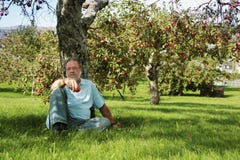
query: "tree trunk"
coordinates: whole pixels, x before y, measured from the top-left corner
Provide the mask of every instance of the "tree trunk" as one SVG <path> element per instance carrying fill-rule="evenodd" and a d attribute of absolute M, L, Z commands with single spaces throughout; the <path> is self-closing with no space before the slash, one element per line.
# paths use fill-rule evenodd
<path fill-rule="evenodd" d="M 146 66 L 145 68 L 149 82 L 150 92 L 150 103 L 156 105 L 160 103 L 159 87 L 158 86 L 158 69 L 157 69 L 158 67 L 151 65 Z"/>
<path fill-rule="evenodd" d="M 57 33 L 59 41 L 59 46 L 60 58 L 63 70 L 63 75 L 65 75 L 64 60 L 70 57 L 75 56 L 79 58 L 79 62 L 82 66 L 82 78 L 88 78 L 89 66 L 88 54 L 87 50 L 86 39 L 87 30 L 92 23 L 96 16 L 97 12 L 103 8 L 108 4 L 108 0 L 89 0 L 84 4 L 85 0 L 59 0 L 56 11 L 57 11 Z M 82 11 L 83 7 L 87 8 L 83 15 Z"/>

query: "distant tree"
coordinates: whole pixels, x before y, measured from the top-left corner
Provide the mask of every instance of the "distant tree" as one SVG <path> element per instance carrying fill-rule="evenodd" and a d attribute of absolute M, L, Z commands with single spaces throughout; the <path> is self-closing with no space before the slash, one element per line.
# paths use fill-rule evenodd
<path fill-rule="evenodd" d="M 58 48 L 57 37 L 55 33 L 51 31 L 36 31 L 36 29 L 32 27 L 24 27 L 18 29 L 11 32 L 5 37 L 0 40 L 1 47 L 0 50 L 0 60 L 1 64 L 0 71 L 1 76 L 0 78 L 0 82 L 6 82 L 13 83 L 17 85 L 17 87 L 22 88 L 25 93 L 32 91 L 32 94 L 37 95 L 42 95 L 48 92 L 50 86 L 53 81 L 57 78 L 61 76 L 61 70 L 60 63 L 58 55 Z"/>

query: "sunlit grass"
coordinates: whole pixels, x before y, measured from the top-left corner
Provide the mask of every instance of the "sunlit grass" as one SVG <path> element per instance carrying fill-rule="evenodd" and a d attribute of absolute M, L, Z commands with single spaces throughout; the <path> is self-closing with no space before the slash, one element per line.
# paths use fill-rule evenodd
<path fill-rule="evenodd" d="M 45 120 L 48 109 L 48 105 L 43 104 L 41 98 L 26 96 L 5 87 L 0 86 L 0 159 L 36 159 L 67 159 L 77 159 L 81 160 L 90 159 L 124 159 L 129 160 L 142 159 L 146 160 L 167 159 L 177 160 L 182 159 L 196 160 L 200 159 L 205 160 L 219 159 L 224 160 L 240 160 L 240 113 L 239 94 L 240 88 L 225 88 L 225 98 L 219 98 L 199 97 L 196 93 L 181 97 L 175 96 L 161 96 L 161 101 L 160 105 L 154 106 L 149 104 L 149 97 L 146 83 L 140 83 L 136 96 L 132 96 L 126 93 L 126 101 L 121 101 L 116 91 L 114 98 L 110 92 L 103 92 L 107 104 L 110 108 L 115 118 L 123 124 L 120 128 L 103 131 L 73 132 L 66 133 L 59 136 L 45 129 Z"/>

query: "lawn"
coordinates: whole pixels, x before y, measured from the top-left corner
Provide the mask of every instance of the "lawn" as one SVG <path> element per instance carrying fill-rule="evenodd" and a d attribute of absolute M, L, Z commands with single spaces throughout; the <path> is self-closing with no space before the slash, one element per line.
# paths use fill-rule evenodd
<path fill-rule="evenodd" d="M 38 160 L 85 160 L 89 159 L 100 160 L 104 159 L 123 160 L 155 160 L 159 159 L 176 160 L 182 159 L 191 160 L 240 160 L 240 106 L 239 102 L 240 96 L 240 88 L 228 87 L 225 88 L 225 98 L 220 98 L 200 97 L 195 94 L 188 93 L 186 96 L 161 96 L 161 104 L 154 106 L 149 104 L 149 97 L 146 83 L 140 83 L 136 95 L 132 97 L 126 93 L 126 101 L 121 101 L 117 93 L 113 98 L 112 93 L 104 92 L 103 94 L 110 109 L 115 118 L 123 124 L 120 128 L 103 131 L 86 131 L 76 132 L 74 131 L 60 135 L 48 131 L 45 127 L 45 118 L 48 111 L 48 104 L 43 104 L 41 98 L 28 96 L 25 96 L 4 84 L 0 84 L 0 159 L 6 160 L 11 159 Z"/>

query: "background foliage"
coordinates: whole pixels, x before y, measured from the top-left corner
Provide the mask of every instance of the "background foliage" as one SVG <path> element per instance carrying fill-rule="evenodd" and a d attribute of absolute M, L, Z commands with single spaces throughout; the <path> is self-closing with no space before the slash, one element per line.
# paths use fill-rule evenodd
<path fill-rule="evenodd" d="M 193 12 L 189 10 L 161 9 L 153 4 L 149 6 L 136 0 L 132 1 L 127 0 L 111 2 L 106 8 L 99 13 L 89 31 L 87 38 L 90 64 L 90 77 L 95 82 L 102 91 L 107 90 L 112 91 L 116 89 L 123 99 L 127 88 L 134 94 L 136 93 L 136 88 L 138 81 L 146 78 L 150 79 L 149 72 L 145 72 L 146 67 L 150 66 L 155 69 L 157 76 L 159 88 L 158 92 L 162 95 L 166 94 L 171 95 L 182 95 L 184 91 L 189 90 L 195 91 L 207 88 L 214 88 L 214 82 L 228 79 L 230 77 L 239 77 L 236 73 L 232 75 L 221 72 L 217 67 L 222 64 L 229 61 L 238 62 L 240 58 L 239 54 L 240 48 L 238 28 L 223 21 L 212 23 L 212 19 L 206 17 L 204 12 Z M 51 31 L 38 31 L 34 28 L 28 27 L 24 27 L 11 33 L 5 38 L 1 39 L 1 51 L 0 59 L 2 63 L 0 70 L 1 76 L 0 81 L 3 82 L 15 83 L 26 92 L 31 92 L 36 95 L 48 95 L 50 85 L 53 81 L 61 76 L 61 70 L 59 62 L 57 39 L 56 34 Z"/>
<path fill-rule="evenodd" d="M 24 27 L 17 30 L 12 31 L 9 35 L 0 40 L 2 45 L 0 52 L 1 52 L 0 56 L 1 64 L 0 73 L 1 75 L 0 82 L 7 82 L 16 84 L 17 88 L 22 88 L 24 92 L 29 94 L 31 90 L 31 93 L 37 95 L 41 95 L 48 91 L 51 83 L 57 78 L 61 77 L 61 72 L 58 54 L 57 43 L 57 39 L 56 34 L 52 31 L 37 31 L 36 28 L 28 27 Z"/>

